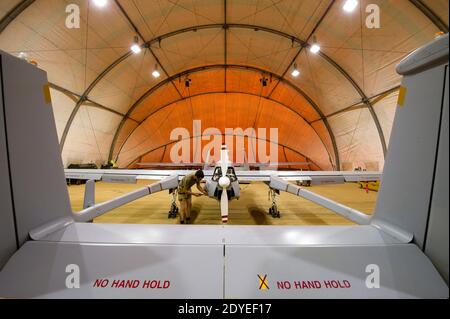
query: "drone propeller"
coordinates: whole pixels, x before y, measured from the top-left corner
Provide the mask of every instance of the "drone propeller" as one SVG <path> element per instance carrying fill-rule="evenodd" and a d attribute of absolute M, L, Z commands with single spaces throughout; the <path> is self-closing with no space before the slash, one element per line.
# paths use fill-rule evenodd
<path fill-rule="evenodd" d="M 222 193 L 221 197 L 220 202 L 222 221 L 223 223 L 227 223 L 228 219 L 228 197 L 227 190 L 230 185 L 230 180 L 228 176 L 226 175 L 228 168 L 229 161 L 228 156 L 228 152 L 225 145 L 223 145 L 221 151 L 221 158 L 220 163 L 222 175 L 219 180 L 219 185 L 222 189 Z"/>

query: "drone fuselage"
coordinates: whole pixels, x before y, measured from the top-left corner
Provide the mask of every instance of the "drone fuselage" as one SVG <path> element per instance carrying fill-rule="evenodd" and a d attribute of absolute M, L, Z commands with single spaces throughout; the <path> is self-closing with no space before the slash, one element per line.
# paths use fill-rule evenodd
<path fill-rule="evenodd" d="M 207 192 L 209 197 L 220 201 L 222 192 L 224 191 L 224 188 L 220 185 L 219 180 L 221 179 L 222 175 L 221 167 L 217 165 L 214 169 L 214 173 L 210 180 L 209 178 L 206 183 L 205 189 Z M 228 194 L 228 199 L 231 200 L 235 199 L 239 199 L 240 195 L 240 188 L 238 179 L 235 173 L 235 170 L 233 166 L 229 166 L 227 170 L 226 177 L 228 177 L 230 182 L 228 187 L 225 188 Z"/>

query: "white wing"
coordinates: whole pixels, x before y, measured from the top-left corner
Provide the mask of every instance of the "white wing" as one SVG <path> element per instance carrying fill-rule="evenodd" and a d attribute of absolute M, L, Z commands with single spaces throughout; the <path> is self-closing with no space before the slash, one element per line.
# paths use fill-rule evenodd
<path fill-rule="evenodd" d="M 322 184 L 381 180 L 382 172 L 358 172 L 336 171 L 236 171 L 239 182 L 251 182 L 256 181 L 269 182 L 271 176 L 275 175 L 288 181 L 311 181 L 312 184 Z M 172 175 L 178 175 L 180 179 L 194 170 L 146 170 L 136 169 L 132 170 L 120 169 L 93 170 L 85 169 L 65 169 L 65 177 L 69 179 L 94 180 L 101 180 L 107 182 L 130 183 L 134 183 L 138 180 L 159 180 Z M 204 171 L 206 180 L 213 176 L 213 169 Z"/>

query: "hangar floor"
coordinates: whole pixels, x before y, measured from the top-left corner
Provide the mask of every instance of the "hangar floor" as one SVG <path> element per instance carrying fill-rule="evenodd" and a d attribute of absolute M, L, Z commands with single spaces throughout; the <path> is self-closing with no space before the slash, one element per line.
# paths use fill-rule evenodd
<path fill-rule="evenodd" d="M 327 209 L 306 200 L 287 193 L 283 193 L 277 197 L 278 206 L 282 217 L 276 220 L 267 214 L 270 203 L 268 196 L 268 188 L 264 183 L 241 184 L 241 198 L 230 203 L 229 224 L 240 225 L 349 225 L 353 223 Z M 167 219 L 171 196 L 165 191 L 141 199 L 110 212 L 98 218 L 93 222 L 104 223 L 159 224 L 178 224 L 179 219 Z M 377 192 L 371 192 L 367 193 L 354 183 L 346 183 L 348 184 L 315 186 L 308 188 L 312 191 L 355 209 L 359 210 L 370 215 L 374 211 Z M 203 224 L 216 225 L 221 224 L 219 203 L 215 200 L 205 197 L 193 198 L 193 206 L 191 219 L 193 224 Z M 138 184 L 109 184 L 100 182 L 96 183 L 96 203 L 102 202 L 114 198 L 151 183 L 147 181 L 139 181 Z M 73 211 L 81 211 L 84 193 L 84 185 L 73 185 L 68 187 Z"/>

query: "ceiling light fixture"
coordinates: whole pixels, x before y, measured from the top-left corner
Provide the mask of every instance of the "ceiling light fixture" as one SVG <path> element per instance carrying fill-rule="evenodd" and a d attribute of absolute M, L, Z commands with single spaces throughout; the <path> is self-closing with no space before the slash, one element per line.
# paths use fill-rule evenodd
<path fill-rule="evenodd" d="M 317 54 L 320 50 L 321 48 L 317 41 L 316 37 L 313 37 L 313 43 L 310 48 L 310 52 L 314 54 Z"/>
<path fill-rule="evenodd" d="M 294 77 L 298 77 L 300 74 L 300 72 L 297 67 L 297 64 L 294 64 L 294 68 L 292 72 L 291 73 L 292 76 Z"/>
<path fill-rule="evenodd" d="M 107 4 L 108 0 L 93 0 L 94 4 L 98 7 L 105 7 Z"/>
<path fill-rule="evenodd" d="M 266 87 L 267 85 L 267 79 L 266 78 L 262 78 L 261 81 L 263 87 Z"/>
<path fill-rule="evenodd" d="M 358 5 L 358 1 L 356 0 L 346 0 L 346 1 L 343 7 L 343 10 L 347 12 L 353 12 Z"/>
<path fill-rule="evenodd" d="M 185 87 L 189 88 L 190 86 L 191 79 L 187 77 L 186 76 L 185 83 Z"/>
<path fill-rule="evenodd" d="M 140 53 L 142 50 L 139 44 L 139 41 L 138 36 L 135 36 L 134 41 L 130 49 L 131 49 L 132 52 L 136 54 Z"/>
<path fill-rule="evenodd" d="M 153 73 L 152 71 L 152 75 L 154 78 L 158 78 L 160 77 L 160 73 L 157 68 L 157 64 L 155 64 L 155 67 Z"/>
<path fill-rule="evenodd" d="M 320 51 L 321 48 L 320 47 L 318 44 L 313 44 L 310 49 L 310 52 L 316 54 Z"/>
<path fill-rule="evenodd" d="M 19 58 L 23 60 L 27 60 L 28 56 L 27 53 L 23 52 L 20 52 L 18 56 L 18 58 Z"/>

